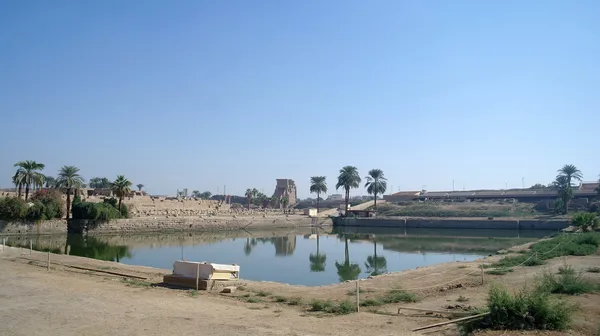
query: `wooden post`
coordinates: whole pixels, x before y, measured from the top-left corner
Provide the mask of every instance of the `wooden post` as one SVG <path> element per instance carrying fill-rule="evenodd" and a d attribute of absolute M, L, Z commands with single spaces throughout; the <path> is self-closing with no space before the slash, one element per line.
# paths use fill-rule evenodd
<path fill-rule="evenodd" d="M 356 280 L 356 306 L 357 312 L 360 312 L 360 289 L 359 280 Z"/>
<path fill-rule="evenodd" d="M 49 272 L 50 266 L 50 253 L 48 250 L 47 257 L 47 269 Z"/>
<path fill-rule="evenodd" d="M 32 241 L 30 238 L 30 245 L 29 243 L 30 247 L 30 251 L 29 255 L 32 255 Z"/>
<path fill-rule="evenodd" d="M 482 285 L 484 285 L 484 269 L 483 264 L 480 265 L 481 271 L 481 277 Z"/>
<path fill-rule="evenodd" d="M 71 246 L 69 245 L 67 245 L 67 255 L 70 255 Z"/>
<path fill-rule="evenodd" d="M 198 291 L 199 287 L 199 275 L 200 265 L 198 262 L 197 266 L 196 279 L 196 291 Z"/>

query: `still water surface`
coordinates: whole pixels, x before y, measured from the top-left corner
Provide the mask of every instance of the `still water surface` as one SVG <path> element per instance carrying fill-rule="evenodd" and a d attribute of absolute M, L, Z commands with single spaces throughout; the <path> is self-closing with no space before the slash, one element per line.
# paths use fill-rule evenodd
<path fill-rule="evenodd" d="M 511 246 L 525 243 L 550 234 L 543 231 L 529 231 L 453 230 L 423 230 L 419 229 L 396 231 L 382 230 L 363 232 L 347 229 L 343 232 L 306 231 L 293 233 L 273 231 L 224 233 L 103 236 L 71 236 L 60 238 L 55 242 L 49 243 L 38 237 L 34 242 L 36 249 L 62 250 L 68 243 L 72 255 L 116 261 L 126 264 L 171 269 L 175 260 L 203 261 L 226 264 L 238 264 L 241 268 L 241 278 L 250 280 L 279 282 L 291 284 L 313 286 L 331 284 L 347 280 L 353 280 L 387 272 L 394 272 L 429 265 L 455 261 L 471 261 Z M 22 238 L 15 245 L 28 246 L 27 238 Z"/>

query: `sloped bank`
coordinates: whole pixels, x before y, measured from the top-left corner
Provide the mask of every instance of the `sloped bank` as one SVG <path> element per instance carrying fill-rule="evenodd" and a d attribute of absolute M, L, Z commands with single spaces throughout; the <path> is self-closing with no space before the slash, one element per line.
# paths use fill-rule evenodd
<path fill-rule="evenodd" d="M 150 232 L 173 232 L 196 231 L 215 231 L 248 229 L 265 228 L 284 228 L 310 226 L 314 224 L 314 220 L 310 218 L 302 216 L 290 216 L 286 217 L 272 217 L 254 218 L 250 217 L 232 218 L 157 218 L 159 219 L 145 218 L 117 219 L 106 222 L 87 220 L 68 220 L 68 232 L 76 234 L 87 233 L 127 233 Z"/>
<path fill-rule="evenodd" d="M 443 218 L 397 218 L 393 217 L 383 218 L 340 217 L 339 217 L 332 217 L 333 227 L 373 227 L 396 228 L 417 228 L 440 229 L 461 229 L 526 230 L 558 230 L 566 228 L 570 225 L 570 220 L 546 220 L 524 219 L 483 219 L 479 218 L 467 219 Z"/>

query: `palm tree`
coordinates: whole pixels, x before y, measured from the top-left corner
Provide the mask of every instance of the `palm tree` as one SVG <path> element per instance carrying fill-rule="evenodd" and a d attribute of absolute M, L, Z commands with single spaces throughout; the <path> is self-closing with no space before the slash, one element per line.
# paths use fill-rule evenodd
<path fill-rule="evenodd" d="M 45 180 L 45 176 L 39 172 L 45 168 L 45 165 L 31 160 L 27 160 L 25 161 L 21 161 L 14 164 L 14 167 L 18 167 L 17 174 L 19 175 L 19 179 L 25 186 L 25 200 L 29 199 L 28 198 L 29 192 L 31 187 L 42 186 Z"/>
<path fill-rule="evenodd" d="M 250 208 L 251 202 L 254 195 L 254 193 L 252 189 L 248 188 L 245 193 L 245 197 L 246 195 L 248 202 L 248 206 L 247 204 L 248 211 Z"/>
<path fill-rule="evenodd" d="M 46 176 L 45 184 L 45 188 L 56 188 L 56 184 L 57 182 L 55 178 L 51 176 Z"/>
<path fill-rule="evenodd" d="M 321 193 L 327 193 L 327 189 L 326 178 L 325 176 L 314 176 L 310 178 L 310 193 L 316 193 L 317 195 L 317 213 L 319 212 L 320 196 Z"/>
<path fill-rule="evenodd" d="M 287 212 L 287 208 L 289 204 L 289 197 L 285 195 L 282 195 L 281 200 L 280 198 L 280 203 L 283 209 L 284 214 L 285 213 Z"/>
<path fill-rule="evenodd" d="M 15 174 L 12 178 L 12 181 L 15 186 L 17 190 L 18 196 L 18 198 L 21 198 L 22 193 L 23 179 L 23 175 L 21 171 L 22 170 L 17 170 Z"/>
<path fill-rule="evenodd" d="M 66 217 L 68 220 L 70 214 L 71 206 L 71 190 L 76 190 L 81 188 L 85 180 L 78 174 L 80 169 L 74 166 L 63 166 L 59 171 L 58 178 L 56 183 L 57 187 L 62 189 L 66 189 L 66 194 L 67 198 L 66 203 Z"/>
<path fill-rule="evenodd" d="M 374 195 L 374 208 L 377 209 L 377 194 L 384 194 L 387 188 L 387 180 L 384 176 L 382 169 L 373 169 L 369 171 L 369 175 L 365 178 L 367 182 L 365 185 L 368 193 Z"/>
<path fill-rule="evenodd" d="M 350 263 L 349 254 L 348 244 L 348 240 L 347 236 L 344 236 L 345 242 L 345 259 L 343 264 L 341 264 L 336 261 L 335 265 L 338 271 L 338 275 L 341 283 L 348 280 L 356 280 L 360 274 L 361 270 L 359 265 L 355 263 Z"/>
<path fill-rule="evenodd" d="M 197 190 L 193 190 L 191 196 L 192 194 L 192 197 L 196 198 L 200 198 L 200 192 Z"/>
<path fill-rule="evenodd" d="M 326 255 L 324 254 L 320 254 L 319 247 L 319 235 L 317 232 L 317 250 L 316 254 L 310 253 L 309 258 L 310 264 L 310 268 L 311 272 L 322 272 L 325 270 L 326 262 Z"/>
<path fill-rule="evenodd" d="M 131 187 L 132 183 L 123 176 L 125 175 L 118 175 L 116 180 L 112 183 L 112 187 L 111 188 L 114 193 L 118 198 L 119 199 L 118 206 L 119 211 L 121 211 L 121 206 L 123 198 L 131 191 Z"/>
<path fill-rule="evenodd" d="M 350 188 L 358 188 L 361 181 L 357 168 L 353 166 L 344 166 L 339 172 L 338 181 L 336 185 L 336 191 L 341 187 L 345 189 L 345 208 L 344 215 L 346 215 L 348 208 Z"/>
<path fill-rule="evenodd" d="M 387 272 L 387 261 L 385 257 L 377 255 L 377 249 L 376 240 L 373 240 L 374 246 L 374 253 L 372 256 L 368 256 L 365 265 L 366 269 L 367 267 L 367 271 L 371 276 L 375 276 Z"/>
<path fill-rule="evenodd" d="M 142 187 L 143 188 L 146 186 L 143 184 L 137 184 L 136 186 L 138 189 L 138 191 L 142 191 Z"/>
<path fill-rule="evenodd" d="M 203 192 L 199 194 L 199 198 L 203 199 L 208 200 L 210 199 L 212 195 L 210 191 L 206 191 L 204 192 Z M 226 197 L 225 194 L 224 197 Z"/>
<path fill-rule="evenodd" d="M 575 166 L 571 164 L 567 164 L 557 171 L 560 174 L 557 176 L 565 176 L 568 184 L 570 187 L 571 185 L 572 180 L 582 181 L 583 177 L 583 176 L 580 170 Z"/>
<path fill-rule="evenodd" d="M 572 220 L 572 224 L 577 227 L 584 231 L 592 231 L 596 229 L 599 225 L 599 220 L 596 213 L 590 212 L 579 212 L 573 216 Z"/>

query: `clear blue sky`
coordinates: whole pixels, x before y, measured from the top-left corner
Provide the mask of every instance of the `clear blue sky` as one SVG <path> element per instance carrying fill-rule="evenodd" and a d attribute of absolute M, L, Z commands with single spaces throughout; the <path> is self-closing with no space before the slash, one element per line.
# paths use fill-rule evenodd
<path fill-rule="evenodd" d="M 135 0 L 74 1 L 8 0 L 0 2 L 0 187 L 9 187 L 15 161 L 32 159 L 46 164 L 45 174 L 54 175 L 61 165 L 77 165 L 84 177 L 125 175 L 135 183 L 144 183 L 150 193 L 174 194 L 177 187 L 215 192 L 225 184 L 229 193 L 241 194 L 252 186 L 271 195 L 277 178 L 295 179 L 300 197 L 308 197 L 309 176 L 326 175 L 332 192 L 340 166 L 355 165 L 364 177 L 370 168 L 382 168 L 394 190 L 451 189 L 453 179 L 458 189 L 518 187 L 523 177 L 527 185 L 550 182 L 562 164 L 573 163 L 583 171 L 586 180 L 596 180 L 600 171 L 599 140 L 600 108 L 600 0 L 461 1 L 350 1 L 346 0 L 260 1 L 165 1 Z M 352 194 L 367 194 L 363 187 Z"/>

